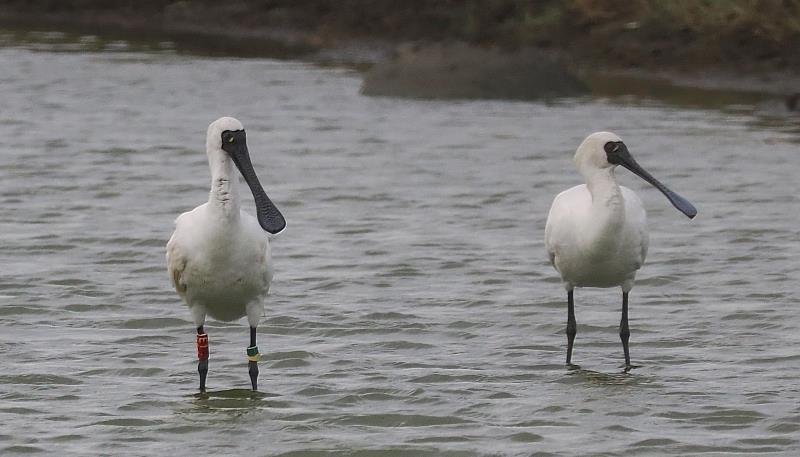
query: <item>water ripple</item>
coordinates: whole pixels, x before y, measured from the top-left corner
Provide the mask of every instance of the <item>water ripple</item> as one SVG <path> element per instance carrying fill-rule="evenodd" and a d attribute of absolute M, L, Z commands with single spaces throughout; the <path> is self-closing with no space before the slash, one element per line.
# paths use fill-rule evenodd
<path fill-rule="evenodd" d="M 0 33 L 4 114 L 0 118 L 0 181 L 4 185 L 0 287 L 0 345 L 5 367 L 0 377 L 0 455 L 153 455 L 386 456 L 799 454 L 799 313 L 797 145 L 799 129 L 784 125 L 760 125 L 749 113 L 689 110 L 645 102 L 581 99 L 552 103 L 421 101 L 360 97 L 358 73 L 288 61 L 181 56 L 166 48 L 147 51 L 90 37 L 40 36 L 35 44 L 15 45 Z M 290 228 L 272 241 L 276 276 L 258 332 L 262 392 L 250 393 L 245 352 L 249 340 L 246 322 L 207 322 L 211 351 L 208 394 L 196 394 L 195 327 L 165 273 L 164 247 L 176 216 L 207 198 L 208 166 L 203 150 L 206 125 L 223 114 L 237 115 L 247 126 L 252 160 L 269 194 L 286 215 Z M 541 246 L 545 218 L 554 194 L 580 182 L 570 156 L 586 133 L 600 128 L 619 132 L 653 173 L 697 203 L 702 214 L 691 223 L 679 217 L 659 193 L 622 169 L 616 175 L 643 198 L 650 221 L 651 252 L 630 297 L 632 370 L 624 372 L 618 334 L 620 291 L 583 289 L 576 293 L 578 332 L 574 356 L 579 367 L 564 367 L 566 295 Z"/>

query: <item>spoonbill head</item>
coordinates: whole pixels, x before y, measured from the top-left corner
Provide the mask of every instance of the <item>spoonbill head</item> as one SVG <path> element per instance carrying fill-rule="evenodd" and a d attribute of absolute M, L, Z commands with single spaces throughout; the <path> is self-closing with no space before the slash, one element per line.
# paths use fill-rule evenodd
<path fill-rule="evenodd" d="M 204 330 L 206 315 L 222 321 L 231 321 L 247 316 L 250 327 L 250 345 L 247 350 L 252 389 L 257 390 L 258 362 L 259 355 L 256 343 L 256 328 L 264 310 L 264 301 L 269 290 L 273 275 L 268 234 L 278 234 L 287 226 L 283 216 L 267 196 L 253 168 L 247 146 L 245 130 L 239 120 L 229 117 L 223 117 L 211 123 L 207 129 L 206 150 L 212 179 L 208 201 L 177 218 L 175 230 L 167 245 L 166 257 L 169 275 L 177 292 L 190 309 L 197 331 L 198 371 L 200 375 L 200 390 L 204 392 L 208 365 L 208 336 Z M 241 209 L 238 183 L 240 172 L 255 199 L 256 218 Z"/>
<path fill-rule="evenodd" d="M 624 350 L 626 367 L 630 368 L 628 313 L 628 294 L 633 286 L 636 273 L 645 261 L 649 244 L 646 213 L 641 201 L 631 189 L 618 185 L 615 176 L 617 165 L 626 168 L 658 189 L 680 212 L 693 219 L 698 212 L 690 202 L 665 186 L 637 163 L 620 137 L 610 132 L 597 132 L 588 136 L 576 150 L 574 161 L 586 184 L 575 186 L 557 195 L 549 212 L 545 230 L 545 244 L 551 263 L 559 273 L 568 296 L 567 343 L 567 364 L 571 363 L 572 350 L 576 332 L 573 293 L 575 287 L 621 287 L 623 296 L 620 335 Z"/>
<path fill-rule="evenodd" d="M 230 166 L 232 162 L 239 171 L 250 189 L 255 201 L 257 219 L 260 226 L 270 234 L 277 234 L 285 228 L 286 224 L 285 219 L 269 199 L 260 183 L 252 165 L 246 141 L 246 134 L 243 126 L 239 120 L 231 117 L 222 117 L 211 123 L 207 129 L 206 149 L 213 180 L 215 174 L 233 176 Z"/>

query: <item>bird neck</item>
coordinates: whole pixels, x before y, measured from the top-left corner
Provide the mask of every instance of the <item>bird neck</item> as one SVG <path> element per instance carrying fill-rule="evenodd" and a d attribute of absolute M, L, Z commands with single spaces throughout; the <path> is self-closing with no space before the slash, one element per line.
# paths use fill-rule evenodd
<path fill-rule="evenodd" d="M 220 211 L 222 215 L 228 218 L 238 218 L 240 214 L 240 207 L 238 185 L 238 177 L 232 160 L 223 152 L 220 154 L 209 154 L 209 162 L 212 178 L 209 199 L 210 206 Z"/>
<path fill-rule="evenodd" d="M 617 239 L 621 228 L 625 221 L 625 209 L 624 200 L 621 189 L 616 181 L 613 168 L 605 168 L 596 170 L 585 175 L 588 189 L 592 197 L 591 214 L 592 223 L 589 236 L 594 244 L 600 239 L 610 241 Z"/>

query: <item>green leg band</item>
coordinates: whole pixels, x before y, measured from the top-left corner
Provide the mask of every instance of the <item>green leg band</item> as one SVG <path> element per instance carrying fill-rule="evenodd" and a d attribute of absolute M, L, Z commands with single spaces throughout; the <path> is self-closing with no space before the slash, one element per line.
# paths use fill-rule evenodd
<path fill-rule="evenodd" d="M 248 347 L 246 351 L 248 360 L 256 362 L 259 361 L 260 357 L 259 351 L 257 346 L 250 346 L 252 347 Z"/>

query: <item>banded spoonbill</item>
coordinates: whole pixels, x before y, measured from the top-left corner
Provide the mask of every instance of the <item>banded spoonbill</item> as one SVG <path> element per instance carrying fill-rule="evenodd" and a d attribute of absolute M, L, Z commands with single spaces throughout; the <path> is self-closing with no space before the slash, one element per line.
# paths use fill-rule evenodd
<path fill-rule="evenodd" d="M 593 287 L 606 288 L 619 286 L 622 290 L 622 313 L 619 332 L 624 352 L 626 369 L 630 368 L 628 312 L 628 295 L 633 286 L 636 273 L 644 262 L 649 244 L 646 213 L 641 201 L 633 191 L 617 184 L 614 172 L 617 165 L 621 165 L 651 184 L 664 194 L 675 207 L 691 219 L 697 214 L 695 207 L 688 201 L 666 187 L 646 171 L 633 159 L 623 141 L 615 134 L 608 132 L 597 132 L 588 136 L 579 146 L 574 157 L 575 164 L 586 182 L 558 194 L 554 200 L 548 215 L 545 231 L 545 244 L 551 263 L 561 276 L 568 297 L 567 342 L 566 364 L 571 364 L 572 352 L 576 331 L 573 294 L 574 287 Z"/>
<path fill-rule="evenodd" d="M 265 193 L 251 164 L 244 128 L 238 120 L 230 117 L 223 117 L 211 123 L 207 129 L 206 148 L 212 179 L 208 202 L 180 215 L 175 222 L 175 230 L 165 248 L 169 275 L 177 292 L 190 309 L 197 331 L 198 372 L 200 377 L 200 391 L 205 392 L 208 369 L 208 336 L 204 330 L 206 315 L 221 321 L 233 321 L 246 315 L 250 328 L 250 344 L 246 351 L 253 390 L 257 390 L 259 352 L 256 343 L 256 328 L 264 309 L 264 302 L 273 276 L 268 235 L 282 232 L 286 225 L 284 218 Z M 256 218 L 240 209 L 238 177 L 233 167 L 238 169 L 252 192 L 256 207 Z"/>

